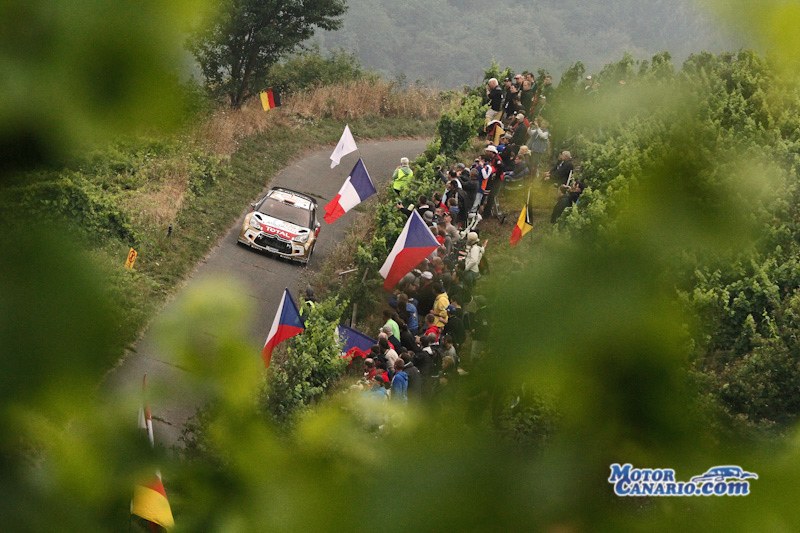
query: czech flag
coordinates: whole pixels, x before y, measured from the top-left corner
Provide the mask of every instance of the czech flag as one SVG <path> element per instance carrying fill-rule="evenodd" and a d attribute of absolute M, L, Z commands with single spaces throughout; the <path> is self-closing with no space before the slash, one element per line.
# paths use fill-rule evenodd
<path fill-rule="evenodd" d="M 165 528 L 170 528 L 174 526 L 174 520 L 161 477 L 160 473 L 157 469 L 154 475 L 135 485 L 133 498 L 131 504 L 131 513 L 142 518 Z M 139 410 L 139 428 L 147 435 L 150 445 L 154 447 L 154 439 L 151 415 L 149 405 L 145 399 Z M 143 379 L 143 394 L 146 395 L 146 374 Z"/>
<path fill-rule="evenodd" d="M 528 193 L 528 199 L 520 214 L 518 221 L 512 232 L 510 240 L 510 245 L 515 246 L 524 235 L 533 229 L 532 220 L 532 216 L 529 203 L 530 191 Z"/>
<path fill-rule="evenodd" d="M 359 159 L 339 192 L 325 207 L 325 213 L 324 220 L 330 224 L 354 207 L 371 196 L 377 193 L 376 189 L 361 158 Z"/>
<path fill-rule="evenodd" d="M 385 278 L 384 286 L 386 290 L 391 290 L 402 277 L 409 272 L 425 258 L 438 248 L 439 244 L 417 211 L 413 210 L 402 232 L 385 262 L 380 270 L 381 276 Z"/>
<path fill-rule="evenodd" d="M 271 328 L 266 342 L 262 352 L 262 360 L 264 361 L 265 367 L 269 367 L 273 349 L 279 344 L 287 339 L 302 333 L 305 329 L 296 305 L 287 289 L 285 289 L 276 315 Z"/>
<path fill-rule="evenodd" d="M 263 109 L 266 111 L 281 106 L 279 95 L 270 87 L 267 90 L 260 93 L 259 94 Z"/>

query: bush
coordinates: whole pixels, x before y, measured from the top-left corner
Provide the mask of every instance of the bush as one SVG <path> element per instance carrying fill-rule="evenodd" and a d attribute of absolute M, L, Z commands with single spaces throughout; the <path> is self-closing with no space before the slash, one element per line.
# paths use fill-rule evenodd
<path fill-rule="evenodd" d="M 286 60 L 271 67 L 267 77 L 268 83 L 282 95 L 322 86 L 339 84 L 353 81 L 368 77 L 376 77 L 363 68 L 359 59 L 354 53 L 349 53 L 342 49 L 331 51 L 327 56 L 322 53 L 318 45 L 314 44 L 307 50 L 297 53 Z"/>
<path fill-rule="evenodd" d="M 274 358 L 269 370 L 263 395 L 262 404 L 268 418 L 280 426 L 289 427 L 311 403 L 320 399 L 325 391 L 338 379 L 346 366 L 346 362 L 341 356 L 341 347 L 335 332 L 345 305 L 334 297 L 319 303 L 310 309 L 301 301 L 305 317 L 305 332 L 293 338 L 286 349 L 285 359 Z"/>
<path fill-rule="evenodd" d="M 460 106 L 452 112 L 442 114 L 437 124 L 437 133 L 439 137 L 440 151 L 448 157 L 453 157 L 456 152 L 466 149 L 470 143 L 482 130 L 485 113 L 489 106 L 482 104 L 482 98 L 474 94 L 465 98 Z"/>

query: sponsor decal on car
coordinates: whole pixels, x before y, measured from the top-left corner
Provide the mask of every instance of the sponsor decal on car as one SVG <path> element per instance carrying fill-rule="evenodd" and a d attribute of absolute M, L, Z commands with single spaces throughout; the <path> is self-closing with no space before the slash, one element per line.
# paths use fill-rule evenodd
<path fill-rule="evenodd" d="M 289 232 L 282 229 L 278 228 L 262 223 L 260 223 L 263 232 L 277 236 L 288 241 L 290 241 L 294 238 L 298 236 L 299 234 Z"/>

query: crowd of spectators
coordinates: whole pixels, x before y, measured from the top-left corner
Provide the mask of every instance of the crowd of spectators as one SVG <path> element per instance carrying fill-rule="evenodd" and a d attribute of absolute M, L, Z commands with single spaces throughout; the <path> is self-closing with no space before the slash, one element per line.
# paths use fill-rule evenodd
<path fill-rule="evenodd" d="M 504 79 L 502 89 L 496 78 L 489 79 L 486 89 L 486 96 L 489 106 L 485 119 L 487 153 L 497 154 L 486 162 L 475 160 L 481 169 L 480 177 L 490 174 L 494 176 L 481 183 L 481 191 L 490 190 L 495 195 L 499 184 L 538 185 L 549 183 L 559 188 L 559 196 L 550 221 L 555 222 L 567 206 L 576 203 L 585 187 L 584 183 L 574 177 L 575 170 L 570 151 L 564 151 L 560 153 L 552 168 L 540 177 L 540 168 L 546 161 L 551 151 L 550 125 L 548 119 L 553 98 L 552 78 L 546 75 L 539 85 L 531 72 Z M 598 91 L 598 84 L 587 77 L 587 94 Z M 493 205 L 491 195 L 488 204 Z"/>
<path fill-rule="evenodd" d="M 367 395 L 383 400 L 405 403 L 426 402 L 454 385 L 466 372 L 462 366 L 462 351 L 471 340 L 468 351 L 471 363 L 481 358 L 488 323 L 485 316 L 486 300 L 480 296 L 472 297 L 475 283 L 487 269 L 481 267 L 485 248 L 480 242 L 476 231 L 468 231 L 464 237 L 453 219 L 453 214 L 442 207 L 442 199 L 433 205 L 421 196 L 415 209 L 422 213 L 440 244 L 437 250 L 400 280 L 388 298 L 376 344 L 362 358 L 352 357 L 354 373 L 364 373 L 360 385 Z"/>
<path fill-rule="evenodd" d="M 470 366 L 481 359 L 489 325 L 486 315 L 486 299 L 479 295 L 472 296 L 476 281 L 489 270 L 484 255 L 486 243 L 481 244 L 479 234 L 485 208 L 491 205 L 499 183 L 554 184 L 560 192 L 551 220 L 555 221 L 567 207 L 578 201 L 585 184 L 573 177 L 575 171 L 570 151 L 561 152 L 550 170 L 540 175 L 540 166 L 545 164 L 550 153 L 551 139 L 547 116 L 548 100 L 552 100 L 552 79 L 547 75 L 539 87 L 533 75 L 529 73 L 504 80 L 503 87 L 494 77 L 487 82 L 486 97 L 489 107 L 485 117 L 486 147 L 469 165 L 459 162 L 448 170 L 437 168 L 444 189 L 431 197 L 420 194 L 410 206 L 402 204 L 414 176 L 407 158 L 403 158 L 394 175 L 392 187 L 398 197 L 396 208 L 406 216 L 417 210 L 440 246 L 419 265 L 399 281 L 386 302 L 377 342 L 369 351 L 351 359 L 355 374 L 363 375 L 360 384 L 364 394 L 375 399 L 403 403 L 425 403 L 454 386 Z"/>

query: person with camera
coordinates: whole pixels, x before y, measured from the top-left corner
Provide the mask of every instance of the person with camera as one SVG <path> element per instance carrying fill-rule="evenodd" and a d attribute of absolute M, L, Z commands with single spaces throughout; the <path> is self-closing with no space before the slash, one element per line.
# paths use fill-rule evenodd
<path fill-rule="evenodd" d="M 528 160 L 528 164 L 530 171 L 534 178 L 538 176 L 538 167 L 542 158 L 545 153 L 549 153 L 549 149 L 550 145 L 549 138 L 550 133 L 548 127 L 548 122 L 543 118 L 537 116 L 528 130 L 529 138 L 527 146 L 531 153 Z"/>
<path fill-rule="evenodd" d="M 511 143 L 517 146 L 521 146 L 526 143 L 528 135 L 527 131 L 528 131 L 529 122 L 528 121 L 523 113 L 518 113 L 513 123 L 513 131 L 511 139 Z"/>
<path fill-rule="evenodd" d="M 438 165 L 435 168 L 436 173 L 439 180 L 445 183 L 449 180 L 448 175 L 448 174 L 444 172 L 442 166 Z"/>
<path fill-rule="evenodd" d="M 458 182 L 454 179 L 448 183 L 445 195 L 446 201 L 447 203 L 451 199 L 456 199 L 457 215 L 451 218 L 455 219 L 457 224 L 460 221 L 466 221 L 468 206 L 473 205 L 468 203 L 468 193 L 462 188 L 458 188 Z M 457 235 L 457 230 L 455 232 Z"/>
<path fill-rule="evenodd" d="M 429 212 L 433 213 L 433 207 L 429 204 L 428 199 L 426 195 L 419 195 L 418 200 L 418 204 L 415 209 L 420 215 L 424 220 L 425 213 L 431 211 Z M 410 204 L 409 208 L 404 207 L 400 202 L 396 206 L 406 217 L 411 216 L 412 207 Z"/>
<path fill-rule="evenodd" d="M 478 186 L 470 212 L 477 213 L 483 200 L 484 196 L 488 195 L 490 191 L 489 183 L 495 173 L 495 169 L 492 163 L 493 157 L 488 153 L 484 153 L 476 161 L 476 168 L 479 174 L 478 182 Z M 488 148 L 494 148 L 493 146 Z"/>

